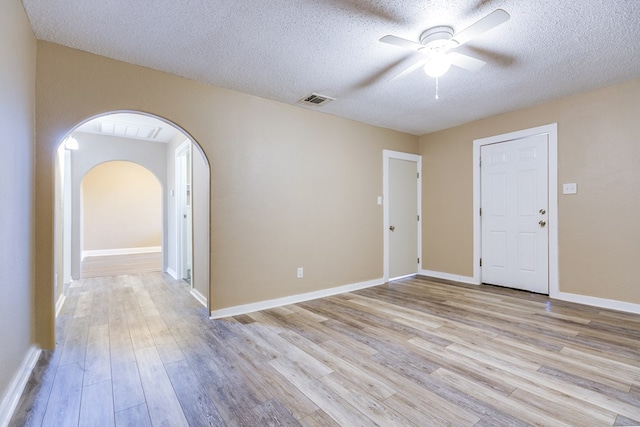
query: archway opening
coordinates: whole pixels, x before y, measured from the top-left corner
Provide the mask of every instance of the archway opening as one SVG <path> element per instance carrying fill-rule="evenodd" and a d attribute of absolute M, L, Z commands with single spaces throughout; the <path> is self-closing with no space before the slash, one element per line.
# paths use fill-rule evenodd
<path fill-rule="evenodd" d="M 157 271 L 162 271 L 162 187 L 160 182 L 150 171 L 139 164 L 127 161 L 108 161 L 93 168 L 84 175 L 80 186 L 81 212 L 80 216 L 81 266 L 80 277 L 84 278 Z"/>
<path fill-rule="evenodd" d="M 71 282 L 82 278 L 82 259 L 88 255 L 120 252 L 161 251 L 161 270 L 177 279 L 183 279 L 178 273 L 178 255 L 185 251 L 178 247 L 179 230 L 182 225 L 177 197 L 176 163 L 177 149 L 187 144 L 190 150 L 189 183 L 193 207 L 189 213 L 192 225 L 189 229 L 190 241 L 189 285 L 193 296 L 210 310 L 209 279 L 209 217 L 209 164 L 201 148 L 189 134 L 175 124 L 159 117 L 135 111 L 118 111 L 91 117 L 70 130 L 59 146 L 55 171 L 55 257 L 54 272 L 56 312 L 60 311 Z M 106 200 L 96 196 L 114 191 L 117 181 L 129 181 L 131 190 L 145 179 L 128 175 L 133 164 L 151 174 L 160 188 L 158 211 L 152 212 L 152 206 L 157 203 L 143 190 L 137 208 L 148 220 L 146 224 L 136 226 L 130 221 L 127 225 L 127 208 L 116 206 L 123 203 L 123 193 L 109 194 L 111 207 L 105 205 Z M 85 176 L 101 169 L 99 165 L 110 165 L 116 175 L 99 177 L 97 184 L 102 189 L 84 194 Z M 101 217 L 102 225 L 90 230 L 82 228 L 84 219 L 94 223 Z M 153 238 L 146 228 L 160 221 L 160 233 Z M 83 208 L 83 196 L 91 198 L 93 216 L 85 217 L 91 213 Z"/>

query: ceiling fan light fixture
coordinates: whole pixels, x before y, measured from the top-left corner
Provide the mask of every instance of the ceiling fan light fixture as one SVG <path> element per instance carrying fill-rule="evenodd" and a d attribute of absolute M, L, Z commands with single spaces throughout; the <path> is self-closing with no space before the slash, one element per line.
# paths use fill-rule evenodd
<path fill-rule="evenodd" d="M 449 69 L 451 65 L 451 61 L 446 54 L 435 54 L 424 66 L 424 70 L 427 75 L 433 78 L 438 78 L 445 74 Z"/>
<path fill-rule="evenodd" d="M 426 74 L 436 79 L 446 73 L 452 64 L 467 71 L 478 71 L 486 62 L 457 52 L 448 52 L 472 40 L 489 31 L 510 19 L 510 15 L 502 9 L 497 9 L 490 13 L 463 30 L 454 34 L 453 28 L 449 26 L 438 26 L 429 28 L 422 33 L 418 42 L 391 35 L 386 35 L 378 40 L 381 42 L 417 51 L 426 56 L 391 79 L 407 74 L 423 66 Z"/>

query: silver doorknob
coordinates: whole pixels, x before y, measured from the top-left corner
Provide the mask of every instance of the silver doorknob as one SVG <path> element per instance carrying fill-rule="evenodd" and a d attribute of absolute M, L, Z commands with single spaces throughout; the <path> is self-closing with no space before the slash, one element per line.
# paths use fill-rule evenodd
<path fill-rule="evenodd" d="M 540 227 L 545 227 L 546 223 L 544 220 L 540 220 L 539 223 Z"/>
<path fill-rule="evenodd" d="M 391 225 L 389 228 L 389 230 L 393 232 L 395 230 L 395 226 Z"/>

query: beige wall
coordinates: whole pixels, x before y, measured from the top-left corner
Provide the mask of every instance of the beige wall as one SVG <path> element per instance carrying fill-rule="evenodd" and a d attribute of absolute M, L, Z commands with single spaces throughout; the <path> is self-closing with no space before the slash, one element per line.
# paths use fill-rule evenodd
<path fill-rule="evenodd" d="M 172 121 L 187 131 L 202 147 L 211 167 L 211 307 L 216 309 L 323 289 L 382 277 L 382 208 L 375 201 L 382 192 L 382 148 L 418 153 L 417 137 L 194 82 L 171 75 L 81 52 L 46 42 L 38 42 L 37 85 L 37 216 L 38 245 L 42 250 L 36 272 L 38 283 L 39 340 L 46 345 L 52 345 L 52 300 L 46 285 L 51 281 L 53 260 L 52 248 L 53 162 L 55 148 L 66 132 L 85 118 L 108 111 L 125 109 L 145 111 Z M 305 267 L 305 278 L 296 280 L 296 267 Z"/>
<path fill-rule="evenodd" d="M 558 122 L 559 234 L 559 291 L 640 304 L 637 267 L 640 251 L 640 139 L 640 79 L 618 85 L 562 99 L 548 104 L 496 116 L 421 137 L 420 148 L 423 160 L 423 269 L 465 276 L 473 276 L 472 155 L 472 140 Z M 578 184 L 578 195 L 561 195 L 561 184 L 573 181 Z"/>
<path fill-rule="evenodd" d="M 3 405 L 6 401 L 9 386 L 16 375 L 34 341 L 33 326 L 33 263 L 35 254 L 33 221 L 34 215 L 33 195 L 34 173 L 35 74 L 36 42 L 20 0 L 0 0 L 0 193 L 2 197 L 0 212 L 0 318 L 0 425 L 9 407 Z M 53 294 L 53 280 L 50 276 L 48 293 Z"/>
<path fill-rule="evenodd" d="M 85 175 L 81 185 L 82 211 L 83 251 L 156 247 L 160 247 L 162 243 L 162 188 L 157 178 L 149 171 L 136 163 L 123 161 L 111 161 L 96 166 Z"/>
<path fill-rule="evenodd" d="M 192 209 L 193 219 L 193 257 L 192 261 L 193 265 L 193 287 L 205 298 L 209 299 L 210 266 L 209 264 L 210 254 L 210 232 L 209 221 L 210 213 L 208 207 L 210 204 L 210 171 L 206 159 L 196 146 L 192 146 L 192 183 L 193 205 Z"/>

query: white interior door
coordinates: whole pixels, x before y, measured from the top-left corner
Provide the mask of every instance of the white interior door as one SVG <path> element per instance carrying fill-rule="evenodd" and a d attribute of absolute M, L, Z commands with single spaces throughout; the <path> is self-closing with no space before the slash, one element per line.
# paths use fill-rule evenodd
<path fill-rule="evenodd" d="M 481 238 L 482 282 L 547 294 L 549 293 L 549 237 L 547 224 L 548 218 L 548 135 L 545 134 L 482 146 L 480 171 L 481 187 Z"/>
<path fill-rule="evenodd" d="M 419 248 L 418 244 L 419 228 L 419 212 L 418 195 L 419 165 L 418 161 L 390 158 L 388 162 L 388 224 L 389 260 L 389 278 L 396 278 L 416 274 L 419 267 Z"/>

